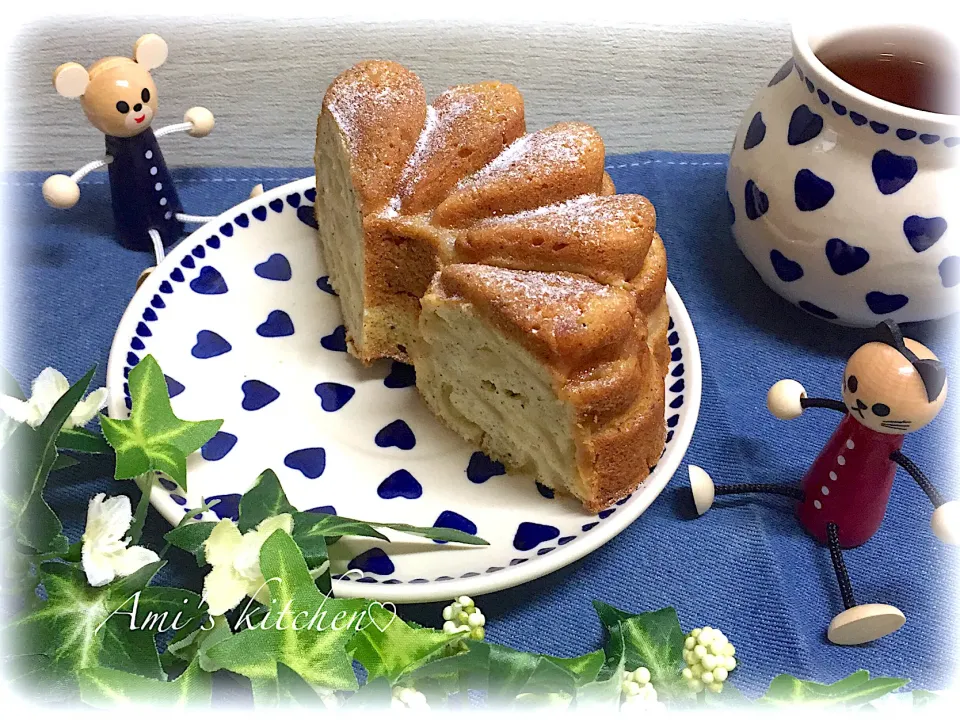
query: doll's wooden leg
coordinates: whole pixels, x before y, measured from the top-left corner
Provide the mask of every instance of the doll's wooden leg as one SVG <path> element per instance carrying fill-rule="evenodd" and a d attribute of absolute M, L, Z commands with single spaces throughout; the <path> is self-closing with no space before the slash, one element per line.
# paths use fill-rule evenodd
<path fill-rule="evenodd" d="M 832 619 L 827 634 L 830 642 L 840 645 L 858 645 L 881 638 L 899 629 L 905 621 L 905 617 L 900 610 L 891 605 L 879 604 L 856 605 L 852 585 L 845 565 L 839 540 L 839 527 L 834 523 L 828 523 L 827 528 L 828 544 L 832 562 L 839 586 L 845 610 Z"/>
<path fill-rule="evenodd" d="M 698 515 L 704 514 L 713 504 L 715 496 L 748 493 L 758 493 L 775 494 L 792 498 L 798 501 L 802 501 L 804 496 L 800 487 L 777 484 L 755 483 L 744 483 L 715 485 L 709 475 L 702 469 L 691 464 L 688 469 L 692 494 Z"/>

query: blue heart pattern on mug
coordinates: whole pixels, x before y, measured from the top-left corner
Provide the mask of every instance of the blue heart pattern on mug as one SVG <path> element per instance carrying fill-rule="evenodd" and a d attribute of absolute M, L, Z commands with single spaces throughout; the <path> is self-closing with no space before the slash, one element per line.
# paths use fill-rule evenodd
<path fill-rule="evenodd" d="M 770 255 L 771 262 L 777 276 L 784 282 L 793 282 L 803 277 L 804 273 L 802 266 L 798 263 L 788 258 L 777 250 L 771 250 Z"/>
<path fill-rule="evenodd" d="M 872 171 L 878 190 L 885 195 L 896 193 L 908 184 L 914 177 L 919 169 L 916 159 L 910 156 L 896 154 L 882 148 L 872 158 Z"/>
<path fill-rule="evenodd" d="M 945 217 L 925 217 L 917 215 L 911 215 L 904 220 L 903 231 L 909 243 L 915 252 L 920 253 L 928 249 L 938 242 L 946 231 L 948 226 Z"/>
<path fill-rule="evenodd" d="M 297 450 L 287 454 L 284 460 L 284 465 L 289 468 L 299 471 L 306 477 L 310 479 L 317 479 L 323 474 L 326 464 L 326 454 L 324 448 L 320 447 L 314 447 Z"/>
<path fill-rule="evenodd" d="M 902 308 L 908 304 L 908 297 L 901 294 L 888 294 L 878 291 L 874 291 L 867 294 L 865 299 L 868 306 L 872 312 L 878 315 L 884 315 L 892 313 Z"/>
<path fill-rule="evenodd" d="M 314 206 L 310 205 L 304 205 L 297 208 L 296 213 L 298 219 L 308 226 L 314 229 L 318 229 L 318 224 L 315 217 L 314 210 Z"/>
<path fill-rule="evenodd" d="M 329 276 L 322 276 L 317 279 L 317 287 L 324 292 L 332 295 L 336 296 L 337 294 L 333 287 L 329 284 Z"/>
<path fill-rule="evenodd" d="M 326 382 L 315 385 L 315 394 L 320 398 L 322 409 L 327 412 L 335 412 L 339 410 L 351 400 L 356 392 L 354 388 L 343 384 L 332 382 Z"/>
<path fill-rule="evenodd" d="M 769 202 L 768 197 L 763 191 L 762 192 L 752 179 L 746 182 L 744 195 L 745 203 L 745 213 L 750 220 L 756 220 L 768 211 L 769 207 Z"/>
<path fill-rule="evenodd" d="M 807 212 L 818 210 L 826 206 L 833 197 L 835 192 L 833 185 L 825 179 L 820 177 L 808 169 L 801 169 L 795 176 L 794 190 L 795 194 L 795 204 L 800 211 Z"/>
<path fill-rule="evenodd" d="M 380 483 L 377 489 L 378 496 L 384 499 L 394 499 L 400 497 L 408 499 L 416 499 L 422 496 L 423 492 L 422 486 L 410 472 L 404 469 L 400 469 L 392 473 Z"/>
<path fill-rule="evenodd" d="M 800 105 L 793 111 L 788 128 L 788 145 L 795 146 L 805 143 L 815 138 L 821 133 L 824 124 L 822 116 L 814 112 L 806 105 Z"/>
<path fill-rule="evenodd" d="M 763 121 L 761 112 L 757 112 L 752 119 L 744 138 L 743 145 L 744 150 L 748 150 L 760 144 L 764 139 L 766 132 L 766 127 Z"/>
<path fill-rule="evenodd" d="M 832 238 L 826 243 L 825 250 L 828 261 L 833 271 L 838 275 L 846 275 L 860 269 L 866 265 L 870 258 L 869 252 L 864 248 L 849 244 L 839 238 Z"/>

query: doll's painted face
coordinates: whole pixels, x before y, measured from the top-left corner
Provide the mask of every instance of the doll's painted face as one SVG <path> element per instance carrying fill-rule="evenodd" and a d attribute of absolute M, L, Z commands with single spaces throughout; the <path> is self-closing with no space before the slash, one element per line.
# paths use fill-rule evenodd
<path fill-rule="evenodd" d="M 893 346 L 879 342 L 871 342 L 860 347 L 850 358 L 844 372 L 843 399 L 853 417 L 872 430 L 888 434 L 905 434 L 918 430 L 931 422 L 940 411 L 946 398 L 947 386 L 945 381 L 937 397 L 930 401 L 922 378 L 910 360 Z M 910 339 L 905 339 L 906 347 L 920 359 L 936 359 L 935 355 L 923 345 Z"/>
<path fill-rule="evenodd" d="M 90 81 L 81 100 L 82 107 L 89 121 L 104 134 L 119 137 L 132 137 L 142 132 L 150 126 L 157 109 L 157 90 L 149 71 L 129 58 L 108 58 L 94 65 L 90 71 Z"/>

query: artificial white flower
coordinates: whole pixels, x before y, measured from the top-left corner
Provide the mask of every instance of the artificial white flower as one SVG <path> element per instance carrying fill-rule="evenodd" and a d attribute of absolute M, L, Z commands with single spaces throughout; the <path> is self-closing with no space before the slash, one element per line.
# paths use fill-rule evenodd
<path fill-rule="evenodd" d="M 469 596 L 460 596 L 458 599 L 443 609 L 442 616 L 445 621 L 442 628 L 446 634 L 456 634 L 464 632 L 470 632 L 469 639 L 483 640 L 485 636 L 485 617 Z"/>
<path fill-rule="evenodd" d="M 720 630 L 708 626 L 692 630 L 685 638 L 683 656 L 686 666 L 681 673 L 692 691 L 699 692 L 705 689 L 715 693 L 721 692 L 730 672 L 736 668 L 735 647 Z"/>
<path fill-rule="evenodd" d="M 133 520 L 130 499 L 125 496 L 107 498 L 105 494 L 101 493 L 94 496 L 89 503 L 85 531 L 82 537 L 82 565 L 90 586 L 99 587 L 107 584 L 116 578 L 130 575 L 149 563 L 159 560 L 158 555 L 151 550 L 138 546 L 128 547 L 130 540 L 125 537 Z"/>
<path fill-rule="evenodd" d="M 205 558 L 212 568 L 204 580 L 204 596 L 211 616 L 221 615 L 237 606 L 248 595 L 262 603 L 269 602 L 269 590 L 260 569 L 259 558 L 261 547 L 274 531 L 281 529 L 288 533 L 292 532 L 293 524 L 292 515 L 285 513 L 265 519 L 256 529 L 241 534 L 235 523 L 229 519 L 220 520 L 204 543 Z"/>
<path fill-rule="evenodd" d="M 66 377 L 56 369 L 49 367 L 44 369 L 32 383 L 32 393 L 30 398 L 24 401 L 10 396 L 0 395 L 0 411 L 11 420 L 17 423 L 25 423 L 33 427 L 39 426 L 45 419 L 55 404 L 70 388 L 70 384 Z M 85 425 L 91 421 L 101 409 L 105 407 L 107 400 L 107 388 L 98 388 L 77 404 L 64 424 L 65 429 Z"/>
<path fill-rule="evenodd" d="M 426 711 L 430 710 L 425 695 L 414 688 L 397 685 L 392 688 L 391 710 L 411 710 Z"/>

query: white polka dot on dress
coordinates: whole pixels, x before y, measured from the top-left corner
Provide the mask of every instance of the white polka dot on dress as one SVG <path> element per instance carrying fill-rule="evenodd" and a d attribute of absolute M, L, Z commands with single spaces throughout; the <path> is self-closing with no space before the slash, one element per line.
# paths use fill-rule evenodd
<path fill-rule="evenodd" d="M 822 505 L 820 501 L 819 500 L 815 500 L 813 503 L 814 507 L 819 510 L 820 509 L 822 508 Z"/>
<path fill-rule="evenodd" d="M 846 447 L 849 449 L 854 449 L 855 445 L 853 440 L 849 438 L 846 442 Z"/>
<path fill-rule="evenodd" d="M 149 160 L 150 159 L 152 159 L 153 155 L 153 151 L 148 149 L 145 153 L 144 157 Z"/>
<path fill-rule="evenodd" d="M 164 217 L 167 221 L 168 220 L 172 218 L 173 214 L 171 211 L 167 211 L 164 215 Z"/>
<path fill-rule="evenodd" d="M 836 481 L 838 476 L 836 472 L 832 471 L 829 474 L 829 476 L 832 481 Z"/>
<path fill-rule="evenodd" d="M 824 496 L 829 495 L 829 488 L 826 486 L 821 486 L 821 491 Z"/>
<path fill-rule="evenodd" d="M 159 191 L 162 190 L 162 183 L 159 183 L 159 182 L 155 184 L 155 191 Z"/>
<path fill-rule="evenodd" d="M 154 166 L 150 168 L 150 173 L 153 177 L 154 176 L 156 175 L 158 171 L 156 166 Z"/>
<path fill-rule="evenodd" d="M 841 455 L 837 457 L 837 463 L 842 466 L 845 465 L 846 460 L 845 460 L 844 456 Z"/>
<path fill-rule="evenodd" d="M 167 204 L 167 200 L 165 197 L 161 197 L 159 203 L 161 206 L 165 206 Z"/>

